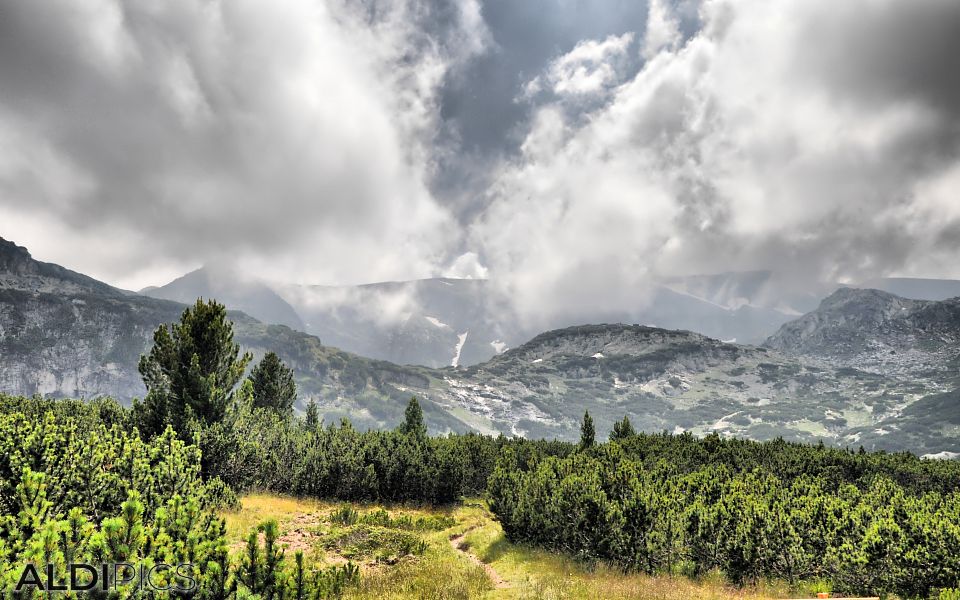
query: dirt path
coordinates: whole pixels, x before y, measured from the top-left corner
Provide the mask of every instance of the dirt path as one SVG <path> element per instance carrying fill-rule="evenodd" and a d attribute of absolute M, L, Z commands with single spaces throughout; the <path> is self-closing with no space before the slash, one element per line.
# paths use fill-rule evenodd
<path fill-rule="evenodd" d="M 467 546 L 464 541 L 466 534 L 476 528 L 476 526 L 469 528 L 462 533 L 451 536 L 449 540 L 451 547 L 457 552 L 464 556 L 473 563 L 483 568 L 489 578 L 497 589 L 509 588 L 510 584 L 500 576 L 498 572 L 490 565 L 484 562 L 478 557 L 466 549 Z"/>
<path fill-rule="evenodd" d="M 286 531 L 276 540 L 281 547 L 286 547 L 291 555 L 297 551 L 301 551 L 305 553 L 310 551 L 313 545 L 313 540 L 316 536 L 316 528 L 320 522 L 320 518 L 318 514 L 314 513 L 299 513 L 290 521 L 284 524 L 283 529 Z"/>

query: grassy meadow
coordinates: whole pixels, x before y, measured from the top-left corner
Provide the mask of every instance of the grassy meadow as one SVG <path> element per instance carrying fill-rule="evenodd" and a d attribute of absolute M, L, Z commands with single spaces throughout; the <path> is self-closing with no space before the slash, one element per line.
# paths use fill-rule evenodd
<path fill-rule="evenodd" d="M 695 581 L 688 578 L 629 574 L 603 564 L 580 562 L 566 555 L 510 544 L 482 500 L 468 500 L 460 506 L 445 509 L 326 502 L 264 494 L 250 494 L 241 499 L 241 509 L 224 512 L 231 552 L 237 558 L 242 551 L 246 534 L 260 522 L 276 518 L 280 529 L 279 543 L 290 553 L 300 550 L 318 566 L 353 562 L 361 567 L 360 585 L 348 589 L 345 599 L 565 599 L 711 600 L 732 599 L 752 600 L 784 598 L 792 593 L 786 586 L 774 584 L 745 589 L 735 588 L 716 576 Z M 346 511 L 356 511 L 358 522 L 348 526 L 334 517 Z M 380 515 L 386 510 L 391 522 L 369 517 Z M 362 522 L 366 518 L 383 524 L 373 525 Z M 791 590 L 795 593 L 811 593 L 807 590 Z"/>

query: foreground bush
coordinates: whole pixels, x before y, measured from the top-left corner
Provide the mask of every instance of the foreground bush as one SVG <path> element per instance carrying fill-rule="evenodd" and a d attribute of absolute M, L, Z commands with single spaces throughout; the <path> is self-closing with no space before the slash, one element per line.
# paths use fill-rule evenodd
<path fill-rule="evenodd" d="M 684 473 L 667 462 L 649 468 L 614 443 L 564 458 L 550 457 L 523 467 L 508 449 L 491 477 L 489 489 L 491 507 L 511 541 L 530 543 L 592 559 L 604 559 L 631 571 L 701 575 L 718 568 L 736 583 L 754 582 L 768 577 L 793 582 L 818 579 L 832 581 L 837 592 L 884 594 L 926 598 L 935 590 L 956 586 L 960 577 L 960 493 L 906 489 L 885 475 L 874 475 L 855 484 L 819 475 L 796 473 L 785 480 L 761 468 L 738 471 L 720 463 Z"/>

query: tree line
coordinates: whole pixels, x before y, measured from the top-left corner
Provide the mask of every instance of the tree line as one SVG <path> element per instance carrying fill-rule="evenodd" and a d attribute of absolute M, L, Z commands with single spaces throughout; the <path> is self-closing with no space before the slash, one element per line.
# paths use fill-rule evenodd
<path fill-rule="evenodd" d="M 954 462 L 920 460 L 909 455 L 858 452 L 774 441 L 762 443 L 685 435 L 637 435 L 624 419 L 608 444 L 595 444 L 588 414 L 577 451 L 565 457 L 545 456 L 532 462 L 505 449 L 489 481 L 489 503 L 509 539 L 621 565 L 626 570 L 701 576 L 717 569 L 738 585 L 773 578 L 793 583 L 814 581 L 833 591 L 851 594 L 896 594 L 904 598 L 926 598 L 957 586 L 960 569 L 960 471 Z"/>

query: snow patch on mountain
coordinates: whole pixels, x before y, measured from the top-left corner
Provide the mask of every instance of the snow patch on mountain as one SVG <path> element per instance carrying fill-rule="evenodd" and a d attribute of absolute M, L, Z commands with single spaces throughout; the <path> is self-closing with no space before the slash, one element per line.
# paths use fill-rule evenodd
<path fill-rule="evenodd" d="M 451 366 L 456 367 L 458 366 L 463 348 L 468 336 L 469 330 L 461 334 L 458 334 L 458 342 L 455 348 L 455 353 L 452 359 Z"/>
<path fill-rule="evenodd" d="M 442 329 L 451 329 L 451 327 L 445 323 L 444 323 L 437 318 L 432 316 L 423 316 L 426 320 L 436 327 Z"/>
<path fill-rule="evenodd" d="M 952 460 L 960 457 L 960 453 L 947 451 L 941 451 L 943 452 L 935 453 L 925 454 L 920 457 L 924 459 L 943 460 Z"/>

